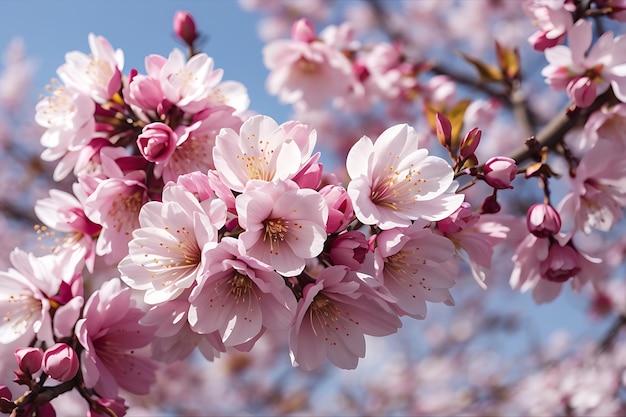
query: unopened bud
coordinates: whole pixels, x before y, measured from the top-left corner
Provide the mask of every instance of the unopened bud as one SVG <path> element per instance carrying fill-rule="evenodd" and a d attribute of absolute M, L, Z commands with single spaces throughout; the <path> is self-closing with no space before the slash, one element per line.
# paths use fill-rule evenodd
<path fill-rule="evenodd" d="M 315 29 L 313 25 L 309 20 L 305 18 L 301 18 L 293 23 L 291 31 L 291 35 L 293 40 L 309 43 L 315 40 L 317 37 Z"/>
<path fill-rule="evenodd" d="M 568 95 L 574 102 L 577 107 L 585 108 L 591 105 L 595 101 L 597 94 L 596 83 L 587 76 L 573 78 L 568 84 L 566 90 Z"/>
<path fill-rule="evenodd" d="M 27 375 L 32 375 L 40 370 L 42 365 L 43 353 L 42 349 L 33 347 L 25 347 L 16 349 L 14 354 L 18 364 L 19 369 Z"/>
<path fill-rule="evenodd" d="M 328 234 L 344 231 L 354 217 L 353 205 L 344 187 L 330 184 L 323 187 L 319 192 L 324 198 L 328 206 L 329 212 L 326 230 Z"/>
<path fill-rule="evenodd" d="M 486 161 L 483 171 L 485 181 L 492 187 L 496 189 L 512 189 L 511 183 L 517 174 L 517 166 L 514 160 L 510 158 L 501 156 L 499 157 L 493 157 Z"/>
<path fill-rule="evenodd" d="M 527 213 L 527 226 L 529 231 L 534 235 L 540 238 L 543 238 L 555 235 L 561 230 L 561 219 L 559 214 L 551 205 L 538 203 L 531 206 Z"/>
<path fill-rule="evenodd" d="M 452 127 L 451 123 L 448 118 L 444 115 L 440 113 L 436 113 L 435 117 L 436 129 L 436 133 L 439 141 L 444 148 L 450 149 L 452 140 Z"/>
<path fill-rule="evenodd" d="M 196 30 L 195 22 L 192 16 L 189 12 L 183 11 L 176 11 L 173 24 L 175 33 L 179 38 L 185 42 L 185 44 L 191 47 L 198 37 Z"/>
<path fill-rule="evenodd" d="M 480 142 L 481 136 L 481 132 L 478 128 L 474 128 L 467 133 L 461 141 L 460 150 L 460 155 L 464 160 L 469 158 L 473 156 Z"/>
<path fill-rule="evenodd" d="M 78 356 L 72 347 L 64 343 L 57 343 L 45 351 L 43 359 L 43 363 L 44 371 L 52 378 L 60 382 L 70 381 L 78 372 L 79 364 Z"/>
<path fill-rule="evenodd" d="M 495 195 L 491 195 L 487 197 L 486 197 L 481 206 L 481 213 L 486 214 L 493 214 L 498 213 L 501 209 L 501 207 L 499 203 L 498 203 Z"/>

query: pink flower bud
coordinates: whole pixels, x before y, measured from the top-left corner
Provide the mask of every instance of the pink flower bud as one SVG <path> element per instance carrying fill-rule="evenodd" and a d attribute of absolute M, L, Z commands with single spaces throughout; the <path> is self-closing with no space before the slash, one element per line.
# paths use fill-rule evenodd
<path fill-rule="evenodd" d="M 344 265 L 352 270 L 356 270 L 360 269 L 363 262 L 368 251 L 368 243 L 363 233 L 356 231 L 349 231 L 339 235 L 332 243 L 330 249 L 330 260 L 336 265 Z"/>
<path fill-rule="evenodd" d="M 485 181 L 492 187 L 496 189 L 512 189 L 511 183 L 514 179 L 517 173 L 517 167 L 515 161 L 511 158 L 499 156 L 500 157 L 493 157 L 486 161 L 483 171 Z"/>
<path fill-rule="evenodd" d="M 451 123 L 447 117 L 440 113 L 436 113 L 435 117 L 436 129 L 436 133 L 439 141 L 442 146 L 449 149 L 451 147 L 452 137 L 452 127 Z"/>
<path fill-rule="evenodd" d="M 543 238 L 555 235 L 561 230 L 561 219 L 559 214 L 551 205 L 538 203 L 531 206 L 527 213 L 527 226 L 529 231 L 534 235 L 540 238 Z"/>
<path fill-rule="evenodd" d="M 534 50 L 542 52 L 546 49 L 557 45 L 563 42 L 566 36 L 564 35 L 554 38 L 550 38 L 546 36 L 547 32 L 544 30 L 540 30 L 535 32 L 529 36 L 528 41 L 532 46 Z"/>
<path fill-rule="evenodd" d="M 178 138 L 174 131 L 166 124 L 159 122 L 154 122 L 145 126 L 136 141 L 139 150 L 146 160 L 153 162 L 162 163 L 167 161 L 175 151 Z"/>
<path fill-rule="evenodd" d="M 591 312 L 597 316 L 601 317 L 605 317 L 614 312 L 614 307 L 612 298 L 606 293 L 601 291 L 598 291 L 593 295 L 590 308 Z"/>
<path fill-rule="evenodd" d="M 335 233 L 343 231 L 349 224 L 352 220 L 354 215 L 352 203 L 345 189 L 341 186 L 331 184 L 324 187 L 318 192 L 324 197 L 329 209 L 329 214 L 326 229 L 327 233 Z"/>
<path fill-rule="evenodd" d="M 566 90 L 569 97 L 574 101 L 575 105 L 582 108 L 590 106 L 593 103 L 597 96 L 596 83 L 587 76 L 573 78 L 568 84 Z"/>
<path fill-rule="evenodd" d="M 317 162 L 319 155 L 313 157 L 308 162 L 299 172 L 295 174 L 292 180 L 298 184 L 300 188 L 304 188 L 317 189 L 321 183 L 323 172 L 323 165 Z"/>
<path fill-rule="evenodd" d="M 457 210 L 448 217 L 437 222 L 438 229 L 444 233 L 457 233 L 474 224 L 479 220 L 479 216 L 473 213 L 471 205 L 467 202 L 463 202 Z"/>
<path fill-rule="evenodd" d="M 22 348 L 19 348 L 15 350 L 14 354 L 18 364 L 19 369 L 27 375 L 32 375 L 40 370 L 42 365 L 43 353 L 42 349 L 38 348 L 30 347 L 26 347 Z"/>
<path fill-rule="evenodd" d="M 309 43 L 315 40 L 317 37 L 315 29 L 313 25 L 309 20 L 305 18 L 301 18 L 293 23 L 291 31 L 291 35 L 293 40 Z"/>
<path fill-rule="evenodd" d="M 573 277 L 580 272 L 581 268 L 580 260 L 580 256 L 576 249 L 570 245 L 562 246 L 555 242 L 551 244 L 547 258 L 541 262 L 539 266 L 541 277 L 549 281 L 556 282 L 564 282 Z"/>
<path fill-rule="evenodd" d="M 60 382 L 70 381 L 77 373 L 79 366 L 79 361 L 76 352 L 68 345 L 64 343 L 57 343 L 45 351 L 43 358 L 43 363 L 44 371 L 52 378 Z"/>
<path fill-rule="evenodd" d="M 195 41 L 197 40 L 198 36 L 196 29 L 195 21 L 190 13 L 185 11 L 177 11 L 175 14 L 173 23 L 174 29 L 175 34 L 189 46 L 192 46 Z"/>
<path fill-rule="evenodd" d="M 473 156 L 480 142 L 481 136 L 481 130 L 477 128 L 474 128 L 467 133 L 461 141 L 460 148 L 460 155 L 464 160 L 469 158 Z"/>

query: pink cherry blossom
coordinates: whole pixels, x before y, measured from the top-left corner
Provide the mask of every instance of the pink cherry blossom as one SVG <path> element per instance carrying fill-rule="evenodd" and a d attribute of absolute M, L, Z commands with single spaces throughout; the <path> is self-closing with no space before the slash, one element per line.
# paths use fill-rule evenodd
<path fill-rule="evenodd" d="M 302 153 L 301 146 L 307 151 L 313 148 L 315 141 L 314 133 L 310 131 L 303 144 L 291 139 L 290 132 L 296 130 L 292 124 L 279 126 L 272 118 L 266 116 L 258 115 L 245 120 L 238 134 L 233 129 L 223 129 L 217 137 L 213 154 L 215 166 L 223 181 L 232 189 L 239 192 L 243 191 L 248 181 L 253 180 L 273 181 L 291 179 L 303 166 L 302 161 L 308 159 L 308 155 Z"/>
<path fill-rule="evenodd" d="M 122 388 L 134 394 L 146 395 L 155 379 L 155 365 L 138 350 L 150 344 L 156 328 L 139 325 L 139 320 L 144 316 L 144 312 L 134 306 L 131 297 L 131 289 L 123 288 L 120 279 L 111 279 L 105 283 L 89 297 L 85 305 L 83 316 L 76 325 L 76 335 L 83 349 L 81 356 L 81 368 L 84 382 L 87 387 L 95 389 L 98 394 L 105 398 L 117 398 L 118 388 Z"/>
<path fill-rule="evenodd" d="M 148 199 L 145 181 L 145 172 L 141 170 L 133 170 L 125 173 L 118 164 L 124 158 L 115 158 L 114 152 L 108 153 L 105 148 L 101 153 L 104 170 L 103 178 L 84 176 L 79 179 L 88 196 L 84 202 L 84 212 L 92 222 L 103 226 L 96 243 L 96 254 L 104 257 L 106 262 L 112 264 L 120 261 L 128 252 L 128 243 L 132 237 L 132 232 L 139 227 L 138 215 L 142 206 Z M 92 191 L 88 189 L 95 185 Z"/>
<path fill-rule="evenodd" d="M 549 47 L 552 47 L 564 41 L 567 32 L 573 24 L 571 12 L 565 4 L 565 0 L 525 0 L 522 6 L 525 12 L 532 17 L 534 22 L 539 29 L 530 36 L 528 40 L 535 50 L 542 51 Z"/>
<path fill-rule="evenodd" d="M 586 283 L 590 282 L 598 288 L 604 275 L 602 271 L 602 260 L 591 256 L 574 247 L 572 243 L 562 245 L 552 238 L 539 238 L 532 234 L 528 234 L 518 245 L 512 258 L 514 265 L 509 281 L 510 286 L 523 292 L 531 290 L 534 301 L 539 304 L 549 302 L 555 299 L 561 291 L 565 282 L 570 281 L 575 290 L 580 291 Z"/>
<path fill-rule="evenodd" d="M 592 22 L 581 19 L 568 31 L 569 46 L 559 45 L 545 50 L 545 56 L 549 63 L 542 71 L 547 83 L 557 90 L 566 90 L 569 96 L 577 106 L 585 107 L 595 100 L 596 95 L 600 94 L 607 90 L 610 85 L 620 101 L 626 101 L 626 54 L 626 37 L 622 36 L 614 38 L 613 33 L 609 31 L 603 33 L 597 41 L 592 46 Z"/>
<path fill-rule="evenodd" d="M 326 223 L 328 216 L 328 208 L 323 197 L 316 191 L 309 189 L 300 189 L 293 181 L 283 181 L 272 183 L 254 181 L 243 193 L 236 197 L 236 205 L 240 225 L 245 230 L 239 237 L 243 242 L 248 255 L 270 265 L 280 274 L 290 276 L 299 274 L 304 268 L 306 260 L 314 257 L 321 253 L 326 239 Z"/>
<path fill-rule="evenodd" d="M 395 228 L 381 232 L 376 239 L 375 259 L 376 277 L 397 300 L 394 306 L 402 313 L 418 319 L 425 318 L 427 310 L 426 302 L 443 302 L 450 305 L 455 304 L 449 290 L 455 283 L 455 277 L 458 270 L 458 264 L 452 260 L 456 250 L 450 240 L 442 236 L 432 233 L 430 229 L 424 228 L 418 222 L 406 228 Z"/>
<path fill-rule="evenodd" d="M 210 333 L 218 330 L 226 346 L 234 346 L 254 340 L 265 328 L 287 330 L 294 316 L 296 305 L 296 299 L 282 277 L 272 270 L 270 266 L 262 263 L 246 255 L 242 241 L 234 238 L 224 237 L 216 247 L 210 248 L 205 252 L 206 271 L 190 295 L 189 321 L 193 330 L 200 333 Z"/>
<path fill-rule="evenodd" d="M 160 55 L 153 54 L 147 56 L 144 60 L 147 74 L 131 73 L 128 83 L 125 83 L 123 87 L 123 95 L 126 102 L 134 109 L 139 109 L 143 112 L 156 115 L 158 114 L 158 110 L 162 110 L 164 106 L 164 101 L 167 101 L 163 93 L 159 79 L 160 72 L 167 59 Z"/>
<path fill-rule="evenodd" d="M 153 306 L 140 321 L 141 325 L 155 326 L 157 330 L 151 343 L 152 351 L 152 357 L 157 360 L 168 363 L 185 359 L 197 348 L 207 360 L 212 361 L 226 350 L 220 335 L 217 331 L 205 334 L 200 334 L 192 329 L 189 320 L 190 303 L 188 299 L 195 284 L 186 289 L 175 298 Z"/>
<path fill-rule="evenodd" d="M 622 209 L 626 206 L 626 162 L 622 153 L 623 145 L 612 141 L 603 140 L 598 142 L 582 158 L 577 168 L 575 177 L 572 181 L 572 190 L 564 196 L 558 205 L 557 209 L 561 216 L 564 231 L 570 236 L 579 229 L 589 234 L 592 229 L 608 231 L 623 217 Z"/>
<path fill-rule="evenodd" d="M 162 172 L 164 182 L 175 181 L 180 175 L 196 171 L 206 172 L 215 168 L 213 157 L 213 152 L 218 134 L 222 128 L 238 130 L 242 124 L 242 120 L 233 114 L 233 108 L 225 106 L 219 106 L 194 115 L 190 126 L 178 128 L 179 138 L 177 145 L 167 164 L 155 167 L 158 172 Z"/>
<path fill-rule="evenodd" d="M 340 49 L 320 39 L 313 40 L 311 34 L 300 36 L 301 31 L 295 29 L 294 33 L 297 39 L 285 39 L 275 40 L 267 44 L 263 50 L 263 58 L 265 66 L 271 71 L 265 83 L 269 94 L 278 95 L 281 102 L 293 104 L 297 103 L 305 108 L 322 108 L 331 98 L 348 94 L 356 81 L 352 71 L 352 65 Z M 296 21 L 294 26 L 303 24 Z"/>
<path fill-rule="evenodd" d="M 78 256 L 84 259 L 86 265 L 89 271 L 93 272 L 95 260 L 95 237 L 101 231 L 101 226 L 89 220 L 85 214 L 82 203 L 72 194 L 59 190 L 52 189 L 49 192 L 50 197 L 38 200 L 35 205 L 34 209 L 37 216 L 46 226 L 57 231 L 66 233 L 66 237 L 62 241 L 61 245 L 57 246 L 58 251 L 66 250 L 76 252 Z M 82 190 L 75 185 L 74 190 L 80 195 Z"/>
<path fill-rule="evenodd" d="M 87 145 L 94 135 L 95 131 L 95 124 L 94 117 L 95 105 L 89 96 L 79 92 L 74 88 L 60 86 L 52 91 L 51 95 L 44 97 L 36 106 L 36 112 L 35 119 L 38 124 L 47 129 L 40 138 L 41 145 L 46 148 L 41 155 L 43 159 L 49 161 L 57 160 L 70 151 L 77 151 Z"/>
<path fill-rule="evenodd" d="M 88 38 L 91 53 L 88 55 L 78 51 L 66 53 L 66 62 L 58 68 L 57 72 L 64 83 L 91 97 L 96 103 L 104 103 L 115 95 L 121 87 L 121 73 L 124 63 L 123 53 L 120 49 L 114 50 L 106 38 L 91 33 Z"/>
<path fill-rule="evenodd" d="M 247 109 L 249 101 L 245 87 L 240 83 L 232 81 L 222 81 L 223 69 L 214 69 L 214 59 L 203 53 L 198 53 L 187 60 L 181 50 L 175 48 L 170 54 L 160 70 L 159 79 L 162 91 L 167 100 L 185 112 L 194 113 L 216 106 L 230 106 L 241 112 Z"/>
<path fill-rule="evenodd" d="M 371 296 L 369 291 L 363 288 L 364 284 L 345 266 L 332 266 L 321 271 L 314 282 L 306 285 L 298 303 L 295 321 L 289 333 L 289 345 L 293 364 L 305 370 L 312 370 L 320 367 L 326 358 L 336 366 L 345 369 L 353 369 L 357 366 L 359 358 L 364 358 L 366 349 L 364 335 L 383 336 L 395 333 L 402 324 L 397 315 L 390 312 L 381 301 Z"/>
<path fill-rule="evenodd" d="M 432 221 L 441 220 L 456 210 L 463 201 L 464 196 L 448 191 L 453 184 L 453 171 L 447 162 L 437 156 L 428 156 L 428 149 L 419 149 L 417 134 L 412 127 L 404 124 L 394 126 L 384 131 L 374 143 L 365 135 L 353 146 L 348 154 L 346 165 L 351 180 L 347 189 L 352 201 L 357 218 L 363 223 L 370 225 L 376 224 L 382 229 L 407 226 L 414 220 L 421 218 Z"/>
<path fill-rule="evenodd" d="M 124 282 L 132 288 L 145 291 L 144 300 L 149 304 L 158 304 L 175 298 L 185 289 L 191 287 L 204 271 L 201 259 L 205 246 L 217 243 L 217 229 L 194 195 L 181 186 L 171 184 L 164 191 L 163 202 L 152 201 L 145 204 L 139 214 L 139 227 L 133 232 L 133 236 L 128 246 L 128 255 L 118 264 Z"/>
<path fill-rule="evenodd" d="M 486 288 L 487 271 L 491 268 L 495 245 L 505 241 L 511 229 L 495 216 L 487 214 L 480 215 L 472 212 L 470 204 L 465 201 L 460 208 L 450 216 L 437 223 L 437 229 L 441 232 L 454 244 L 457 256 L 469 264 L 473 277 L 481 288 Z"/>
<path fill-rule="evenodd" d="M 63 281 L 70 282 L 75 273 L 74 265 L 64 264 L 61 259 L 52 254 L 38 257 L 17 248 L 9 255 L 13 267 L 6 271 L 1 271 L 0 274 L 3 284 L 0 288 L 0 308 L 3 318 L 0 328 L 0 342 L 9 343 L 22 338 L 29 340 L 34 337 L 48 343 L 53 342 L 53 333 L 51 312 L 58 304 L 50 299 L 57 295 Z"/>

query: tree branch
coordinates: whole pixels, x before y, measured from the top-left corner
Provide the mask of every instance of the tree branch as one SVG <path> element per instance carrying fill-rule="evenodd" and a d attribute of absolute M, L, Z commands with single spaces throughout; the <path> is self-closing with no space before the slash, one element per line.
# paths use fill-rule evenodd
<path fill-rule="evenodd" d="M 584 108 L 574 107 L 570 104 L 556 117 L 550 121 L 550 123 L 538 133 L 535 138 L 540 148 L 546 146 L 553 151 L 559 143 L 561 143 L 566 133 L 578 124 L 584 124 L 592 113 L 600 109 L 603 105 L 613 101 L 615 98 L 611 89 L 608 91 L 597 97 L 595 101 L 588 107 Z M 535 150 L 525 146 L 515 151 L 510 157 L 519 164 L 533 157 Z"/>

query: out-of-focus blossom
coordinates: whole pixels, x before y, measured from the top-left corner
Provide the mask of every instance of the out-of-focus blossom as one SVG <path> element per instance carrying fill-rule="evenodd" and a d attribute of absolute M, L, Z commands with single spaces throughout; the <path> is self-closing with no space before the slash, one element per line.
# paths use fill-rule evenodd
<path fill-rule="evenodd" d="M 321 33 L 319 39 L 313 38 L 309 29 L 304 36 L 304 28 L 310 27 L 306 22 L 295 21 L 293 33 L 296 39 L 283 39 L 270 42 L 263 48 L 263 58 L 265 66 L 271 71 L 265 83 L 270 94 L 277 95 L 282 102 L 293 104 L 297 103 L 306 108 L 316 109 L 324 106 L 331 98 L 348 94 L 356 81 L 352 71 L 352 65 L 341 50 L 323 40 L 325 33 Z"/>

